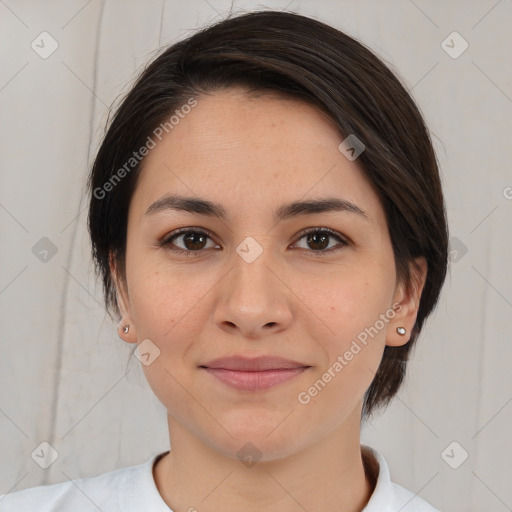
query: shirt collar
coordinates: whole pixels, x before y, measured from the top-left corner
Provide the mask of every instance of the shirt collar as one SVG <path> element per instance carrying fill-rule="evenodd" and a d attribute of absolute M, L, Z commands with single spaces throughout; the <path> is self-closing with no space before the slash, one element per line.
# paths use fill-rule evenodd
<path fill-rule="evenodd" d="M 394 510 L 391 506 L 393 491 L 389 468 L 383 455 L 377 450 L 365 444 L 361 444 L 361 449 L 364 452 L 375 461 L 378 466 L 377 472 L 378 471 L 376 483 L 372 494 L 363 512 L 386 512 Z"/>

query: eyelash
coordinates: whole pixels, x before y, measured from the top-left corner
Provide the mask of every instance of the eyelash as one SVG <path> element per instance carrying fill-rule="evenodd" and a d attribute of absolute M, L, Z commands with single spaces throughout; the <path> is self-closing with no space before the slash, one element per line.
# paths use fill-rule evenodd
<path fill-rule="evenodd" d="M 158 246 L 174 253 L 183 254 L 189 257 L 195 257 L 194 252 L 199 256 L 204 249 L 194 251 L 190 250 L 186 250 L 172 246 L 171 241 L 181 235 L 192 233 L 205 235 L 211 239 L 211 233 L 203 229 L 199 228 L 194 229 L 188 228 L 181 228 L 171 233 L 159 241 Z M 348 241 L 342 237 L 336 232 L 328 228 L 310 228 L 300 233 L 296 243 L 306 236 L 313 233 L 324 233 L 336 239 L 340 242 L 341 246 L 333 249 L 328 249 L 313 251 L 314 250 L 307 251 L 312 253 L 316 257 L 323 256 L 337 252 L 350 244 Z"/>

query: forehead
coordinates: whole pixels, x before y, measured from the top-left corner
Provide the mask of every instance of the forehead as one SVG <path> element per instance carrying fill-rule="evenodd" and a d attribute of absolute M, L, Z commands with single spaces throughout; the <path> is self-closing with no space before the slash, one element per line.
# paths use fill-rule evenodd
<path fill-rule="evenodd" d="M 228 151 L 238 149 L 242 159 L 245 150 L 249 156 L 251 151 L 265 149 L 259 155 L 259 160 L 274 159 L 280 152 L 284 158 L 287 148 L 295 147 L 303 157 L 306 152 L 313 158 L 318 155 L 311 154 L 311 149 L 316 146 L 328 148 L 339 140 L 340 136 L 333 121 L 324 113 L 304 102 L 296 99 L 270 93 L 250 95 L 242 89 L 230 89 L 209 94 L 198 98 L 198 105 L 180 123 L 173 131 L 175 137 L 171 144 L 197 144 L 190 156 L 201 157 L 201 153 L 216 151 Z M 289 154 L 287 158 L 292 158 L 294 154 Z"/>
<path fill-rule="evenodd" d="M 383 214 L 377 196 L 355 160 L 350 162 L 337 148 L 343 139 L 333 122 L 327 115 L 308 104 L 296 99 L 270 95 L 251 97 L 241 90 L 234 89 L 198 97 L 196 106 L 179 120 L 145 157 L 133 203 L 141 217 L 151 203 L 168 193 L 178 193 L 188 196 L 196 196 L 224 204 L 227 212 L 247 206 L 247 214 L 251 205 L 262 208 L 267 204 L 272 206 L 269 212 L 274 211 L 276 203 L 287 203 L 312 196 L 318 197 L 335 195 L 364 207 L 371 219 Z"/>

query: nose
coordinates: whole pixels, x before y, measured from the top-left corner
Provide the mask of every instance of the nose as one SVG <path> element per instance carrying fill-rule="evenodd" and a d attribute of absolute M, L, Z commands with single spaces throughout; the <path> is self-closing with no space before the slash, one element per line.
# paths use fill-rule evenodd
<path fill-rule="evenodd" d="M 254 259 L 242 257 L 237 254 L 231 269 L 219 285 L 214 318 L 215 323 L 221 328 L 233 334 L 236 330 L 240 336 L 250 338 L 257 338 L 286 329 L 292 320 L 292 308 L 290 302 L 293 294 L 286 285 L 284 277 L 277 264 L 270 256 L 270 250 L 262 250 L 260 254 Z"/>

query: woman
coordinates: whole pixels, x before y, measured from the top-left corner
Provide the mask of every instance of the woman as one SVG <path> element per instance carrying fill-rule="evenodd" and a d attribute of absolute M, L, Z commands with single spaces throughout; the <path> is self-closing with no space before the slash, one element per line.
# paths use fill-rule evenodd
<path fill-rule="evenodd" d="M 103 281 L 106 304 L 119 322 L 119 337 L 135 346 L 148 382 L 168 412 L 170 450 L 153 457 L 144 464 L 76 481 L 32 488 L 2 497 L 0 510 L 205 511 L 253 511 L 342 510 L 346 512 L 435 511 L 425 500 L 391 481 L 383 454 L 360 443 L 360 423 L 389 403 L 402 384 L 409 356 L 425 321 L 436 305 L 446 275 L 448 234 L 443 195 L 434 151 L 420 112 L 393 73 L 365 46 L 339 31 L 315 20 L 293 13 L 262 11 L 225 19 L 166 49 L 146 68 L 115 113 L 98 152 L 89 178 L 90 204 L 88 222 L 96 268 Z"/>

